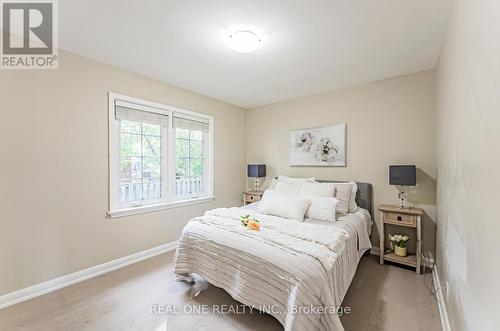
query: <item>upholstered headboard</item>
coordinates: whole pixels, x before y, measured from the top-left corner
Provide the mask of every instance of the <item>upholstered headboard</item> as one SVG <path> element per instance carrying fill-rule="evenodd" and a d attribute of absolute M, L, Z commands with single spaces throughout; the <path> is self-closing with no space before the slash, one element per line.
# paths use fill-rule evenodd
<path fill-rule="evenodd" d="M 373 207 L 373 191 L 372 184 L 360 182 L 356 182 L 358 189 L 356 196 L 356 204 L 360 207 L 365 209 L 369 211 L 372 218 L 374 220 Z M 318 182 L 329 183 L 327 182 L 333 183 L 348 182 L 346 181 L 339 181 L 321 180 L 317 180 Z"/>

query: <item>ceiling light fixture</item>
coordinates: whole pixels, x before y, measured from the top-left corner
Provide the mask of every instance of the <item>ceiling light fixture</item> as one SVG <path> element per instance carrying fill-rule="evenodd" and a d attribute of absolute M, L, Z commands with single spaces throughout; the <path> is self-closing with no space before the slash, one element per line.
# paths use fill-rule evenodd
<path fill-rule="evenodd" d="M 243 53 L 247 53 L 256 50 L 262 46 L 262 42 L 260 38 L 254 33 L 250 31 L 237 31 L 229 35 L 229 46 L 234 50 Z"/>

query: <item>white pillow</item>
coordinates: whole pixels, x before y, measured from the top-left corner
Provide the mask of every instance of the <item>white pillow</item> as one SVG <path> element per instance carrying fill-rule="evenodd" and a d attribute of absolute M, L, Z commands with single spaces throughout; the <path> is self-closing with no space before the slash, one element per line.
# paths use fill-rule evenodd
<path fill-rule="evenodd" d="M 274 188 L 274 190 L 285 193 L 299 195 L 301 191 L 301 183 L 290 182 L 286 181 L 279 180 L 275 183 Z"/>
<path fill-rule="evenodd" d="M 336 207 L 338 200 L 332 197 L 308 197 L 311 203 L 304 217 L 325 221 L 336 221 Z"/>
<path fill-rule="evenodd" d="M 279 176 L 278 179 L 280 181 L 285 181 L 297 183 L 311 182 L 314 183 L 315 181 L 315 177 L 303 178 L 297 177 Z"/>
<path fill-rule="evenodd" d="M 306 182 L 314 182 L 314 177 L 308 178 L 298 178 L 283 176 L 279 176 L 278 179 L 273 178 L 269 187 L 269 189 L 278 191 L 286 193 L 295 194 L 299 195 L 301 190 L 301 185 Z"/>
<path fill-rule="evenodd" d="M 296 195 L 289 194 L 273 190 L 266 190 L 259 204 L 259 212 L 265 214 L 273 215 L 294 220 L 303 221 L 306 212 L 311 202 L 309 199 Z"/>
<path fill-rule="evenodd" d="M 349 197 L 348 208 L 347 212 L 351 213 L 356 211 L 357 210 L 357 206 L 356 201 L 355 201 L 358 188 L 357 184 L 354 182 L 348 182 L 344 183 L 335 183 L 336 188 L 337 192 L 339 190 L 345 190 L 349 189 L 347 187 L 351 188 L 351 193 Z"/>
<path fill-rule="evenodd" d="M 356 212 L 356 211 L 358 208 L 356 201 L 356 197 L 358 189 L 358 187 L 356 183 L 354 182 L 349 182 L 353 185 L 351 197 L 349 205 L 349 213 L 351 213 Z"/>
<path fill-rule="evenodd" d="M 310 197 L 334 197 L 335 193 L 335 187 L 334 183 L 316 183 L 304 182 L 301 187 L 301 190 L 300 195 Z"/>
<path fill-rule="evenodd" d="M 275 186 L 278 181 L 278 179 L 274 177 L 273 176 L 270 184 L 268 188 L 269 189 L 274 190 L 275 188 Z"/>

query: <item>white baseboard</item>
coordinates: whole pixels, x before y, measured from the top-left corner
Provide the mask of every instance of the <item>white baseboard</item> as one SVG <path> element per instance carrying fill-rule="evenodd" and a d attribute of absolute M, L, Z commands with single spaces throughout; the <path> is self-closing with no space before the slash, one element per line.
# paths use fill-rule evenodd
<path fill-rule="evenodd" d="M 425 257 L 422 257 L 422 262 L 427 268 L 431 268 L 432 269 L 434 267 L 435 263 L 434 259 Z M 372 247 L 370 251 L 371 254 L 374 255 L 380 255 L 380 248 L 378 247 Z"/>
<path fill-rule="evenodd" d="M 120 258 L 92 267 L 69 274 L 13 292 L 0 296 L 0 310 L 13 305 L 60 289 L 73 284 L 116 270 L 170 251 L 176 248 L 177 240 L 146 250 L 127 256 Z"/>
<path fill-rule="evenodd" d="M 432 271 L 435 289 L 436 289 L 436 294 L 441 320 L 443 331 L 451 331 L 451 328 L 447 312 L 446 303 L 446 302 L 443 295 L 439 275 L 437 268 L 437 266 L 435 266 Z"/>

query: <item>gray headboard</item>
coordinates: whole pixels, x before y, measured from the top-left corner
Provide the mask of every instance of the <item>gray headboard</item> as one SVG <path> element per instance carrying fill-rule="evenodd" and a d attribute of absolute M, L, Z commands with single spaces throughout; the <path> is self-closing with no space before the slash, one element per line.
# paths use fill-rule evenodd
<path fill-rule="evenodd" d="M 358 189 L 356 196 L 356 204 L 360 207 L 365 209 L 369 211 L 372 218 L 374 220 L 373 209 L 373 191 L 372 184 L 360 182 L 356 182 Z M 327 182 L 334 183 L 347 182 L 345 181 L 339 181 L 321 180 L 317 180 L 318 182 L 329 183 Z"/>

